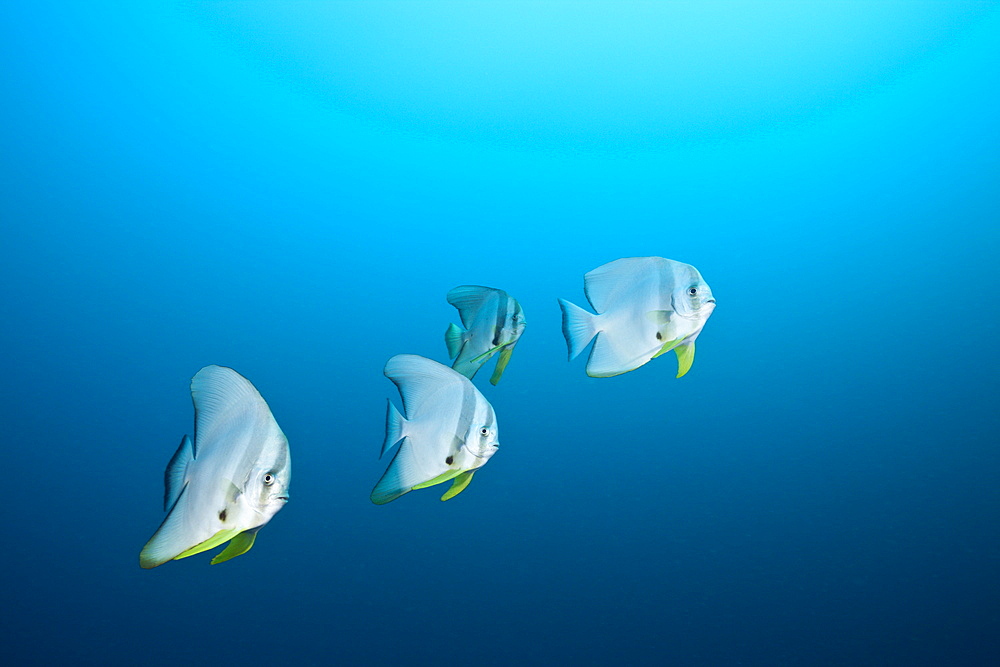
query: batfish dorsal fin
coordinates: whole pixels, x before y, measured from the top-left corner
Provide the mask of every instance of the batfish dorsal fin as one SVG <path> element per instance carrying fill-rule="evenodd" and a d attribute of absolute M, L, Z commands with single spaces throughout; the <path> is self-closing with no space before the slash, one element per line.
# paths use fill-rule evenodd
<path fill-rule="evenodd" d="M 409 354 L 401 354 L 393 357 L 385 364 L 384 373 L 398 388 L 402 397 L 406 419 L 413 419 L 429 401 L 436 404 L 439 397 L 434 396 L 444 387 L 461 387 L 463 382 L 467 381 L 463 376 L 448 367 L 421 356 Z"/>
<path fill-rule="evenodd" d="M 224 562 L 243 554 L 250 550 L 254 544 L 256 535 L 260 527 L 242 532 L 232 538 L 232 539 L 223 551 L 216 555 L 210 562 L 212 565 Z"/>
<path fill-rule="evenodd" d="M 463 285 L 454 288 L 448 292 L 447 297 L 448 302 L 459 310 L 461 319 L 466 329 L 470 328 L 477 312 L 481 309 L 487 300 L 499 291 L 491 288 L 473 285 Z"/>
<path fill-rule="evenodd" d="M 232 447 L 240 447 L 246 438 L 233 436 L 257 432 L 259 436 L 281 433 L 264 399 L 248 380 L 231 368 L 212 365 L 202 368 L 191 380 L 191 392 L 195 410 L 195 445 L 197 456 L 202 459 L 211 450 L 211 455 L 230 456 Z"/>
<path fill-rule="evenodd" d="M 185 435 L 175 453 L 171 459 L 165 471 L 165 482 L 164 511 L 169 511 L 176 503 L 186 483 L 186 476 L 188 465 L 195 457 L 193 442 L 189 436 Z"/>
<path fill-rule="evenodd" d="M 634 257 L 615 260 L 599 267 L 585 274 L 584 280 L 585 292 L 589 301 L 598 314 L 602 314 L 618 302 L 627 301 L 637 285 L 647 278 L 650 271 L 656 267 L 656 260 L 664 261 L 654 257 Z"/>

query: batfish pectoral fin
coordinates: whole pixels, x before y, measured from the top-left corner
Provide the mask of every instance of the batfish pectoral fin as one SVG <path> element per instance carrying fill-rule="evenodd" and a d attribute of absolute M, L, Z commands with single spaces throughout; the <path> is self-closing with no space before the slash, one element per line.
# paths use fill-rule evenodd
<path fill-rule="evenodd" d="M 475 471 L 476 470 L 470 470 L 461 473 L 455 477 L 452 485 L 441 498 L 441 501 L 446 501 L 454 497 L 463 491 L 469 484 Z"/>
<path fill-rule="evenodd" d="M 175 560 L 185 558 L 214 548 L 235 537 L 241 531 L 238 529 L 225 529 L 219 531 L 209 539 L 181 553 L 172 559 Z"/>
<path fill-rule="evenodd" d="M 653 323 L 659 326 L 669 323 L 674 311 L 670 310 L 654 310 L 646 312 L 646 318 Z"/>
<path fill-rule="evenodd" d="M 678 373 L 676 377 L 679 378 L 686 374 L 692 366 L 695 354 L 695 344 L 694 341 L 683 345 L 679 345 L 674 348 L 678 361 Z"/>
<path fill-rule="evenodd" d="M 241 555 L 249 551 L 252 547 L 255 541 L 256 534 L 260 527 L 242 532 L 233 537 L 224 550 L 218 554 L 211 560 L 211 564 L 216 564 L 221 563 Z"/>
<path fill-rule="evenodd" d="M 652 358 L 656 358 L 660 356 L 673 349 L 676 349 L 677 344 L 684 339 L 678 338 L 670 341 L 664 344 L 661 348 Z"/>
<path fill-rule="evenodd" d="M 490 383 L 495 386 L 499 381 L 510 359 L 514 346 L 512 345 L 503 348 L 498 357 L 498 360 L 493 374 L 490 379 Z"/>

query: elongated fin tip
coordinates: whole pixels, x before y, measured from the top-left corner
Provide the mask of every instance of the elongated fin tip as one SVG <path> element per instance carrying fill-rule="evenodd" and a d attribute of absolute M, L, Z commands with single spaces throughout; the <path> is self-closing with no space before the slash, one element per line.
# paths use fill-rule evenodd
<path fill-rule="evenodd" d="M 574 360 L 590 342 L 597 333 L 594 322 L 595 316 L 582 308 L 564 299 L 559 298 L 558 302 L 562 311 L 562 326 L 563 334 L 568 346 L 569 361 Z"/>

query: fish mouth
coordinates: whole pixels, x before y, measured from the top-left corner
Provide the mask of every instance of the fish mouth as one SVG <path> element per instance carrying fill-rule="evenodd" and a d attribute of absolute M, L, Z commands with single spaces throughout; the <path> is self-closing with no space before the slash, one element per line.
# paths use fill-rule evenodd
<path fill-rule="evenodd" d="M 709 299 L 705 302 L 708 303 L 715 304 L 716 302 L 717 301 L 713 298 L 714 299 Z"/>
<path fill-rule="evenodd" d="M 288 502 L 289 498 L 290 497 L 286 495 L 284 496 L 276 496 L 276 499 L 279 500 L 286 502 Z"/>

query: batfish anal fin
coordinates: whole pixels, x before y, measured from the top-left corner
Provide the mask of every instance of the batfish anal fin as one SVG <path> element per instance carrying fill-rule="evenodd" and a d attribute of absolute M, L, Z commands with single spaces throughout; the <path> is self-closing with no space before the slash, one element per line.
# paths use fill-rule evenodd
<path fill-rule="evenodd" d="M 396 499 L 412 490 L 415 485 L 421 482 L 422 473 L 416 463 L 408 437 L 404 437 L 399 444 L 395 455 L 388 467 L 370 494 L 371 501 L 375 504 L 382 505 Z"/>
<path fill-rule="evenodd" d="M 224 562 L 248 552 L 254 544 L 259 527 L 253 529 L 241 532 L 234 537 L 232 539 L 223 551 L 216 555 L 210 562 L 212 565 Z"/>
<path fill-rule="evenodd" d="M 140 566 L 146 569 L 156 567 L 168 561 L 187 557 L 215 547 L 232 538 L 242 529 L 222 529 L 205 539 L 205 531 L 199 528 L 200 523 L 192 513 L 197 514 L 199 508 L 192 508 L 188 485 L 184 485 L 173 506 L 158 529 L 143 548 L 140 554 Z M 227 480 L 227 509 L 239 494 L 240 490 L 231 482 Z"/>
<path fill-rule="evenodd" d="M 446 501 L 454 497 L 463 491 L 469 484 L 476 470 L 469 470 L 456 476 L 452 485 L 441 498 L 441 501 Z"/>
<path fill-rule="evenodd" d="M 187 514 L 188 510 L 187 491 L 187 486 L 183 485 L 173 506 L 157 530 L 144 546 L 139 557 L 141 568 L 148 569 L 156 567 L 172 559 L 191 545 L 196 538 L 191 535 Z"/>

